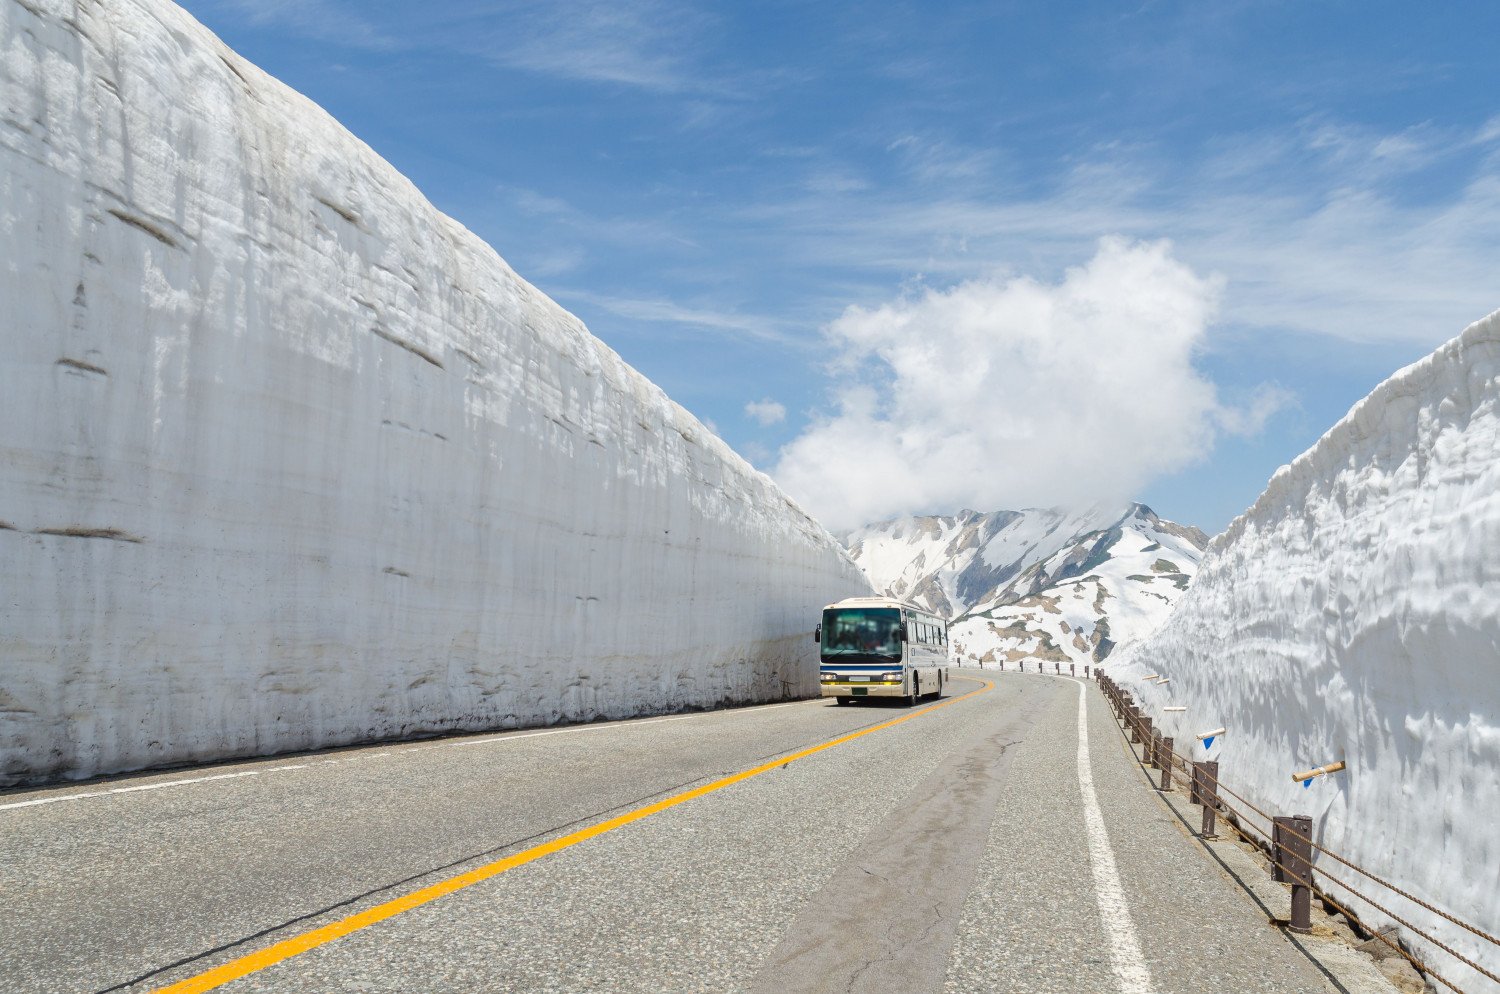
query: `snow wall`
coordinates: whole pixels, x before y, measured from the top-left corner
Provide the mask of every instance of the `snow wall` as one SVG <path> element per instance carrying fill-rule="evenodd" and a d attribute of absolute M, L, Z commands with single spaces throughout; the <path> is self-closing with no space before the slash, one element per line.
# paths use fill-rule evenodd
<path fill-rule="evenodd" d="M 246 63 L 181 9 L 160 1 L 0 0 L 0 750 L 0 784 L 324 746 L 412 734 L 522 726 L 812 695 L 818 688 L 812 629 L 823 604 L 871 589 L 832 537 L 713 435 L 316 106 Z"/>
<path fill-rule="evenodd" d="M 1214 541 L 1178 608 L 1159 631 L 1106 667 L 1184 747 L 1198 733 L 1225 726 L 1229 732 L 1193 759 L 1219 759 L 1223 782 L 1272 814 L 1311 814 L 1321 844 L 1474 924 L 1500 934 L 1500 586 L 1500 316 L 1499 311 L 1378 387 L 1308 451 L 1273 477 L 1265 494 Z M 1318 870 L 1348 883 L 1499 973 L 1500 951 L 1322 856 Z M 1432 967 L 1470 993 L 1498 988 L 1446 955 L 1419 947 Z M 1291 773 L 1345 759 L 1349 771 L 1296 785 Z M 1352 907 L 1369 923 L 1388 923 L 1386 916 L 1355 901 Z M 1151 672 L 1171 677 L 1164 687 L 1140 681 Z M 1184 715 L 1161 712 L 1169 703 L 1188 706 Z M 1348 892 L 1331 885 L 1328 892 L 1344 902 Z"/>

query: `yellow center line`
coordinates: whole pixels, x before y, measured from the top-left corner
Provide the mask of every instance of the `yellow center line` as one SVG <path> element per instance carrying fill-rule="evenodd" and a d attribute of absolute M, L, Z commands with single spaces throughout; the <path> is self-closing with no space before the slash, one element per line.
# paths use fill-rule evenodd
<path fill-rule="evenodd" d="M 706 784 L 571 833 L 383 903 L 340 920 L 284 940 L 158 990 L 154 994 L 193 994 L 209 991 L 330 942 L 510 870 L 705 795 L 873 733 L 937 711 L 993 688 L 992 682 L 961 676 L 953 678 L 985 683 L 979 689 L 889 721 L 880 723 Z"/>

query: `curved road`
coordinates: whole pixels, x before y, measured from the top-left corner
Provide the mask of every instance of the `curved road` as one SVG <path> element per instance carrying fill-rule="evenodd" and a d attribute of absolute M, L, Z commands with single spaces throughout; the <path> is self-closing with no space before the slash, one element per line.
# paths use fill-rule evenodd
<path fill-rule="evenodd" d="M 368 992 L 725 991 L 765 992 L 1318 991 L 1332 989 L 1209 860 L 1184 842 L 1178 822 L 1145 787 L 1096 688 L 1067 678 L 969 672 L 944 698 L 913 709 L 806 702 L 634 721 L 346 750 L 0 795 L 0 991 L 25 993 L 176 990 Z"/>

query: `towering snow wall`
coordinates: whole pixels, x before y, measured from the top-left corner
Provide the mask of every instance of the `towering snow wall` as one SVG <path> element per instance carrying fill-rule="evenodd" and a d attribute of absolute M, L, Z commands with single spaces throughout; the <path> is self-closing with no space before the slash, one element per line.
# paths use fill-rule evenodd
<path fill-rule="evenodd" d="M 1320 843 L 1492 933 L 1500 933 L 1500 572 L 1500 318 L 1500 311 L 1378 387 L 1306 453 L 1274 475 L 1265 494 L 1212 543 L 1192 584 L 1165 626 L 1110 668 L 1161 720 L 1179 745 L 1221 725 L 1229 729 L 1206 757 L 1219 759 L 1223 782 L 1272 814 L 1313 814 Z M 1500 973 L 1500 951 L 1323 857 L 1319 871 L 1344 880 Z M 1429 947 L 1431 965 L 1472 993 L 1496 986 Z M 1345 758 L 1349 771 L 1297 786 L 1291 772 Z M 1366 920 L 1387 921 L 1385 914 L 1352 901 Z M 1150 671 L 1171 677 L 1164 687 L 1139 682 Z M 1188 706 L 1181 716 L 1160 711 L 1168 703 Z M 1342 902 L 1349 893 L 1331 884 L 1328 891 Z"/>
<path fill-rule="evenodd" d="M 0 703 L 0 783 L 320 746 L 420 732 L 515 726 L 814 694 L 818 685 L 811 629 L 822 604 L 870 588 L 833 539 L 731 450 L 317 107 L 243 61 L 182 10 L 158 0 L 0 0 Z"/>

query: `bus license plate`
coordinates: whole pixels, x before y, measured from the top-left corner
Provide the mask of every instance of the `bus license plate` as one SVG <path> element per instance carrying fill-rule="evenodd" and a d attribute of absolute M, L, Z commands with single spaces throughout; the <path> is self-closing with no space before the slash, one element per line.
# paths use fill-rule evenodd
<path fill-rule="evenodd" d="M 866 696 L 868 693 L 868 688 L 864 687 L 855 687 L 851 689 L 853 696 Z"/>

